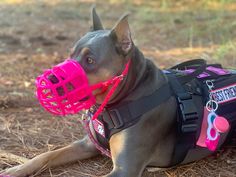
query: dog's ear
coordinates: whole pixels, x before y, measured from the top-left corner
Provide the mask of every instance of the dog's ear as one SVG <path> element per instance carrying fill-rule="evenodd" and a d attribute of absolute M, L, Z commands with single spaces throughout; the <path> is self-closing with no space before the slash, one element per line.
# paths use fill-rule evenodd
<path fill-rule="evenodd" d="M 130 14 L 126 14 L 122 16 L 117 23 L 112 29 L 110 35 L 114 40 L 116 44 L 115 44 L 118 50 L 118 52 L 121 52 L 121 54 L 126 55 L 128 54 L 131 49 L 133 44 L 131 36 L 131 34 L 128 22 L 128 15 Z"/>
<path fill-rule="evenodd" d="M 104 29 L 100 19 L 96 12 L 95 6 L 93 6 L 91 12 L 91 16 L 92 22 L 91 31 L 102 30 Z"/>

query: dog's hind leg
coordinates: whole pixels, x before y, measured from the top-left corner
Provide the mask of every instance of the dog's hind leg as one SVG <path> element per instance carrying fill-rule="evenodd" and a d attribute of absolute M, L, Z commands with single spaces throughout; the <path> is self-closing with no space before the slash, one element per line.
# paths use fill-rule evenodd
<path fill-rule="evenodd" d="M 89 158 L 94 156 L 98 154 L 98 152 L 88 137 L 87 136 L 83 139 L 75 142 L 70 145 L 60 149 L 52 151 L 47 152 L 37 156 L 24 164 L 5 170 L 2 175 L 8 175 L 16 177 L 22 177 L 35 173 L 39 173 L 46 169 L 47 168 L 65 164 L 68 163 Z"/>

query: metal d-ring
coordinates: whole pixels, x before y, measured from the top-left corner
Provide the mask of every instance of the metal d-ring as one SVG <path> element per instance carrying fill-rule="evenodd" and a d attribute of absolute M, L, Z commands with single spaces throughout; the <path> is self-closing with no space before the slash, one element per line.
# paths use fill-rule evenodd
<path fill-rule="evenodd" d="M 212 89 L 214 86 L 214 84 L 212 80 L 206 80 L 206 85 L 208 86 L 209 90 L 213 90 Z"/>
<path fill-rule="evenodd" d="M 214 111 L 215 112 L 218 108 L 218 103 L 214 100 L 209 100 L 206 104 L 206 108 L 209 112 Z"/>

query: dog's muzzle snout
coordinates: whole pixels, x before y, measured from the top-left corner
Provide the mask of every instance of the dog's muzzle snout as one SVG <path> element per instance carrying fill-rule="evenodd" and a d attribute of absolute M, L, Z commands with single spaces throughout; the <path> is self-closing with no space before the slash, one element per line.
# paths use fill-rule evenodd
<path fill-rule="evenodd" d="M 36 78 L 36 96 L 43 107 L 48 111 L 56 115 L 60 115 L 75 114 L 84 109 L 88 109 L 93 106 L 96 102 L 95 96 L 92 91 L 99 90 L 99 94 L 104 93 L 112 84 L 112 87 L 106 96 L 102 105 L 101 109 L 99 109 L 98 113 L 102 111 L 103 107 L 105 106 L 123 78 L 128 72 L 130 60 L 126 65 L 121 75 L 115 76 L 108 80 L 94 84 L 95 85 L 90 85 L 86 73 L 83 68 L 78 61 L 72 59 L 68 59 L 63 62 L 47 70 L 41 75 Z M 98 115 L 97 113 L 95 117 Z"/>

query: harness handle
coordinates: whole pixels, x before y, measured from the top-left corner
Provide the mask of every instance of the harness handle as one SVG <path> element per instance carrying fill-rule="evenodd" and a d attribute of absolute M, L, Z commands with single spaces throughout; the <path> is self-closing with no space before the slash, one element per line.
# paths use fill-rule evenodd
<path fill-rule="evenodd" d="M 204 71 L 206 68 L 207 67 L 206 60 L 202 59 L 195 59 L 187 61 L 186 61 L 176 65 L 170 68 L 170 69 L 179 70 L 186 70 L 187 68 L 194 67 L 195 69 L 195 71 L 187 75 L 182 76 L 178 77 L 181 83 L 186 83 L 192 80 Z"/>

